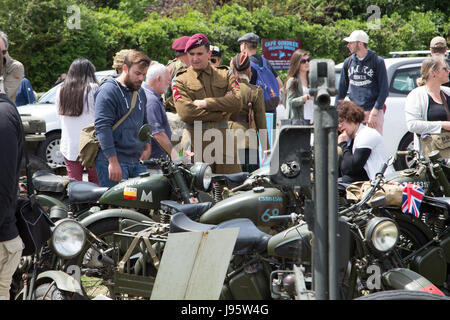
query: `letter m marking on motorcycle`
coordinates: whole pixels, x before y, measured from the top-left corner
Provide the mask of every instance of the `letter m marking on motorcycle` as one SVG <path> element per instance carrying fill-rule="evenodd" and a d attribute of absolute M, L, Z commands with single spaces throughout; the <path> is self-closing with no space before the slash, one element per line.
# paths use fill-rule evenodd
<path fill-rule="evenodd" d="M 140 201 L 147 202 L 153 202 L 152 193 L 152 191 L 150 191 L 147 195 L 145 191 L 146 190 L 143 190 Z"/>

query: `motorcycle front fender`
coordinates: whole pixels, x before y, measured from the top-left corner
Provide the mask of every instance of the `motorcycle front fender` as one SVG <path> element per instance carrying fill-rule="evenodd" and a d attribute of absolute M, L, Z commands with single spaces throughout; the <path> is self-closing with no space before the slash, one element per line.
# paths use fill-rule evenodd
<path fill-rule="evenodd" d="M 39 274 L 36 281 L 35 288 L 44 283 L 49 283 L 54 281 L 58 289 L 65 291 L 70 292 L 76 293 L 84 297 L 83 289 L 82 291 L 81 285 L 75 278 L 66 273 L 62 271 L 50 270 L 52 271 L 46 271 Z"/>
<path fill-rule="evenodd" d="M 421 291 L 439 294 L 443 295 L 443 293 L 430 281 L 424 277 L 417 273 L 409 269 L 403 268 L 396 268 L 386 272 L 382 275 L 382 279 L 385 286 L 386 286 L 390 289 L 406 290 L 417 291 Z"/>
<path fill-rule="evenodd" d="M 37 194 L 35 197 L 36 199 L 46 212 L 50 212 L 50 209 L 55 206 L 61 207 L 62 208 L 66 210 L 70 209 L 61 201 L 53 197 L 47 195 L 41 194 Z"/>
<path fill-rule="evenodd" d="M 128 209 L 115 208 L 113 209 L 102 210 L 90 215 L 79 221 L 84 227 L 88 227 L 92 224 L 100 220 L 111 218 L 120 218 L 133 220 L 141 222 L 144 221 L 153 221 L 150 217 L 142 214 L 136 211 Z"/>

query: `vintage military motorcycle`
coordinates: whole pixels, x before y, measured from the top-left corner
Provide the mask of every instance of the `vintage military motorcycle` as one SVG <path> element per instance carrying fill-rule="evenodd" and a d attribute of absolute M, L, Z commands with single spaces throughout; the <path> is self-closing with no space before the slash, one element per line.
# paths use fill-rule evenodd
<path fill-rule="evenodd" d="M 58 264 L 62 260 L 77 254 L 82 248 L 88 232 L 80 223 L 72 219 L 64 219 L 56 222 L 52 228 L 52 234 L 47 246 L 43 246 L 38 253 L 28 256 L 23 256 L 18 267 L 13 276 L 10 293 L 11 299 L 22 300 L 77 300 L 84 299 L 85 296 L 77 277 L 73 277 L 70 273 L 74 271 L 71 267 L 66 272 L 62 271 Z"/>
<path fill-rule="evenodd" d="M 295 186 L 284 187 L 292 190 L 292 208 L 288 207 L 290 197 L 278 189 L 259 187 L 224 200 L 212 207 L 207 203 L 181 205 L 174 202 L 166 201 L 161 202 L 162 209 L 173 214 L 169 223 L 143 222 L 132 222 L 114 235 L 112 241 L 105 241 L 111 246 L 97 250 L 92 241 L 87 250 L 67 263 L 70 265 L 80 266 L 82 275 L 95 274 L 98 287 L 103 287 L 111 298 L 136 297 L 149 297 L 163 252 L 168 232 L 205 231 L 215 228 L 236 227 L 241 228 L 234 254 L 227 277 L 222 298 L 233 299 L 260 299 L 264 298 L 289 299 L 300 297 L 311 297 L 311 233 L 308 228 L 314 216 L 306 203 L 300 208 Z M 372 204 L 375 208 L 365 209 L 368 198 L 363 201 L 341 212 L 339 221 L 340 275 L 343 298 L 351 298 L 379 290 L 396 289 L 409 289 L 418 290 L 426 287 L 433 288 L 430 282 L 416 273 L 403 267 L 396 251 L 399 233 L 397 225 L 387 212 L 380 207 L 384 204 L 382 200 L 378 200 L 378 205 Z M 292 219 L 297 220 L 295 225 L 276 232 L 277 229 L 268 230 L 274 235 L 261 231 L 262 223 L 282 225 L 279 221 L 293 223 Z M 371 285 L 371 274 L 367 271 L 368 267 L 378 268 L 381 280 Z M 378 188 L 382 174 L 374 184 L 374 190 Z M 303 279 L 303 285 L 299 287 L 294 285 L 299 279 Z M 265 209 L 264 204 L 269 204 L 269 208 L 259 212 L 254 208 Z M 94 260 L 85 258 L 93 254 L 98 257 Z M 288 159 L 287 163 L 294 169 L 292 160 Z M 87 288 L 87 281 L 82 280 L 83 288 Z M 241 202 L 250 204 L 245 208 Z M 135 284 L 130 287 L 130 280 Z M 248 287 L 248 292 L 241 288 Z M 217 207 L 217 211 L 209 212 Z"/>

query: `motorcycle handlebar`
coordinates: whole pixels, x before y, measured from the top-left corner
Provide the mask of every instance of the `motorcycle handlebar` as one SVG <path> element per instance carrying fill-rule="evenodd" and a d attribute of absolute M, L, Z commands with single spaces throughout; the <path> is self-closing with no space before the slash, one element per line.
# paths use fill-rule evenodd
<path fill-rule="evenodd" d="M 159 159 L 151 159 L 147 160 L 140 160 L 140 163 L 141 165 L 150 166 L 158 165 L 159 163 Z"/>

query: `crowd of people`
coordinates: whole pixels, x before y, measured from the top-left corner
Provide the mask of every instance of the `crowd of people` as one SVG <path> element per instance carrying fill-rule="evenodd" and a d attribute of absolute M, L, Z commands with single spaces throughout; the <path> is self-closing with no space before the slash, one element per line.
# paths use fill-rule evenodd
<path fill-rule="evenodd" d="M 288 118 L 310 124 L 314 123 L 313 102 L 309 80 L 311 53 L 304 49 L 297 49 L 291 56 L 287 78 L 284 84 L 275 70 L 265 58 L 257 53 L 260 38 L 255 33 L 248 33 L 237 39 L 241 51 L 231 59 L 230 66 L 223 65 L 221 48 L 211 44 L 206 35 L 200 33 L 175 39 L 172 45 L 174 58 L 165 65 L 150 59 L 144 52 L 125 48 L 115 54 L 113 67 L 118 74 L 107 78 L 99 84 L 95 76 L 95 66 L 85 58 L 77 58 L 56 83 L 63 82 L 56 94 L 57 112 L 61 121 L 61 149 L 69 177 L 82 181 L 83 171 L 87 169 L 88 180 L 101 186 L 112 187 L 123 179 L 135 177 L 147 170 L 138 160 L 168 156 L 174 160 L 180 156 L 171 142 L 172 134 L 166 112 L 175 112 L 183 123 L 194 160 L 210 163 L 214 173 L 252 172 L 269 159 L 270 149 L 266 118 L 267 112 L 273 115 L 272 127 L 276 126 L 276 110 L 282 100 L 285 104 Z M 368 47 L 369 37 L 363 30 L 356 30 L 344 39 L 351 55 L 344 61 L 338 86 L 339 93 L 335 100 L 339 117 L 340 181 L 348 183 L 374 178 L 378 166 L 388 158 L 382 137 L 385 102 L 388 95 L 388 80 L 384 60 Z M 25 74 L 23 65 L 8 54 L 8 39 L 6 33 L 0 31 L 0 46 L 2 57 L 0 64 L 0 134 L 4 137 L 0 159 L 3 169 L 0 179 L 1 212 L 0 217 L 0 299 L 7 299 L 11 276 L 17 266 L 23 246 L 14 223 L 15 192 L 18 184 L 19 166 L 23 150 L 23 135 L 17 109 L 13 106 L 34 102 L 35 94 Z M 444 58 L 447 48 L 445 38 L 435 36 L 430 43 L 431 56 L 423 62 L 417 88 L 408 95 L 405 110 L 408 129 L 415 134 L 417 141 L 426 134 L 436 134 L 450 129 L 449 88 L 441 86 L 449 81 L 449 68 Z M 100 148 L 94 167 L 84 169 L 79 160 L 79 141 L 82 128 L 93 123 Z M 138 137 L 139 127 L 149 123 L 156 141 L 141 142 Z M 260 145 L 264 155 L 262 159 L 258 150 Z M 210 148 L 211 141 L 215 142 L 215 148 Z"/>

